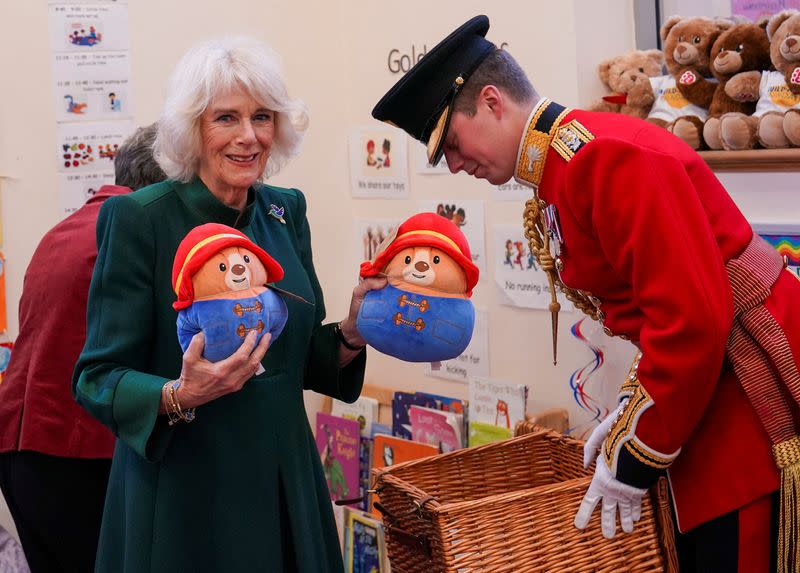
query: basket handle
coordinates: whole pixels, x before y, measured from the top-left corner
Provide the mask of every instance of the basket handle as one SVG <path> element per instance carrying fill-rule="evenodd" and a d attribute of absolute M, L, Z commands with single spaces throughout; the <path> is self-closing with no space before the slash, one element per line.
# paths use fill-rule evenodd
<path fill-rule="evenodd" d="M 421 503 L 417 502 L 418 508 L 400 516 L 395 516 L 384 506 L 379 502 L 374 502 L 373 506 L 382 514 L 386 533 L 390 534 L 395 541 L 413 550 L 423 553 L 429 561 L 431 558 L 431 549 L 429 541 L 423 537 L 409 532 L 394 526 L 391 522 L 396 521 L 400 517 L 405 517 L 413 515 L 418 512 L 427 499 L 424 499 Z"/>

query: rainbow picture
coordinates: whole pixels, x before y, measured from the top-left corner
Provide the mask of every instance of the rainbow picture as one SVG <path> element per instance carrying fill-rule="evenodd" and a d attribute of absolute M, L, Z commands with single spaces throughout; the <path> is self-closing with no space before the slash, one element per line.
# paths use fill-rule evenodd
<path fill-rule="evenodd" d="M 800 279 L 800 225 L 765 225 L 753 225 L 754 231 L 758 233 L 769 243 L 776 248 L 780 255 L 787 260 L 789 269 L 793 271 Z"/>

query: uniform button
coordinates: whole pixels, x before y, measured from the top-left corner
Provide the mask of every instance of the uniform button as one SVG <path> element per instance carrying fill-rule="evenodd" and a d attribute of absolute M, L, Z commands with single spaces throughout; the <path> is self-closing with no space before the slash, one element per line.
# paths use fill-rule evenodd
<path fill-rule="evenodd" d="M 603 327 L 603 331 L 607 336 L 612 337 L 613 335 L 613 331 L 612 333 L 611 329 L 606 326 Z"/>
<path fill-rule="evenodd" d="M 556 270 L 560 273 L 562 272 L 564 268 L 564 264 L 562 259 L 560 258 L 556 258 L 555 263 Z"/>

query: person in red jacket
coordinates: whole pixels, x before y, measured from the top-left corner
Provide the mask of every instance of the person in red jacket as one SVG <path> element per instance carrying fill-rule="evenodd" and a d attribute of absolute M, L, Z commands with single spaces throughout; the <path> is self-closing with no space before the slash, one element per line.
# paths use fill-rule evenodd
<path fill-rule="evenodd" d="M 563 289 L 576 306 L 601 323 L 606 334 L 631 340 L 641 351 L 619 394 L 619 408 L 591 435 L 585 450 L 585 465 L 596 460 L 595 475 L 574 522 L 583 529 L 599 505 L 603 535 L 613 537 L 619 522 L 624 532 L 631 532 L 640 516 L 642 496 L 663 472 L 668 474 L 680 534 L 677 539 L 681 571 L 752 572 L 799 569 L 792 552 L 775 552 L 770 529 L 777 526 L 782 540 L 797 543 L 797 526 L 790 519 L 778 524 L 779 472 L 789 481 L 800 460 L 800 442 L 786 397 L 800 398 L 800 281 L 786 270 L 779 255 L 758 237 L 703 159 L 677 138 L 662 129 L 635 118 L 570 109 L 539 95 L 512 56 L 485 39 L 489 19 L 478 15 L 443 40 L 385 94 L 373 111 L 374 118 L 396 125 L 426 145 L 432 165 L 445 156 L 451 173 L 462 171 L 496 185 L 512 179 L 532 189 L 523 218 L 535 254 L 555 289 Z M 791 486 L 781 490 L 781 509 L 792 512 Z M 559 305 L 553 293 L 553 351 Z"/>
<path fill-rule="evenodd" d="M 135 132 L 120 148 L 115 160 L 115 185 L 104 185 L 80 208 L 45 234 L 33 255 L 25 275 L 19 307 L 19 331 L 0 390 L 0 487 L 9 507 L 32 573 L 83 572 L 93 571 L 108 478 L 114 446 L 114 435 L 78 405 L 71 394 L 71 378 L 74 366 L 85 342 L 88 289 L 96 256 L 95 225 L 101 204 L 108 198 L 158 182 L 166 177 L 151 153 L 157 125 L 153 124 Z"/>

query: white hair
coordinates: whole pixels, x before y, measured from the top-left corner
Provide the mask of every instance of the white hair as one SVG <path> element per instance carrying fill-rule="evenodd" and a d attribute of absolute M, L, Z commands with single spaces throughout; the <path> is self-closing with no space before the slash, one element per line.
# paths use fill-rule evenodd
<path fill-rule="evenodd" d="M 181 58 L 171 77 L 164 109 L 158 123 L 158 131 L 154 146 L 154 156 L 169 178 L 184 182 L 190 181 L 196 175 L 201 151 L 200 118 L 215 97 L 237 88 L 242 88 L 259 103 L 276 114 L 275 134 L 269 157 L 262 178 L 274 175 L 287 161 L 298 153 L 308 122 L 307 109 L 301 101 L 289 97 L 277 55 L 263 43 L 247 37 L 229 37 L 208 41 L 193 47 Z"/>

